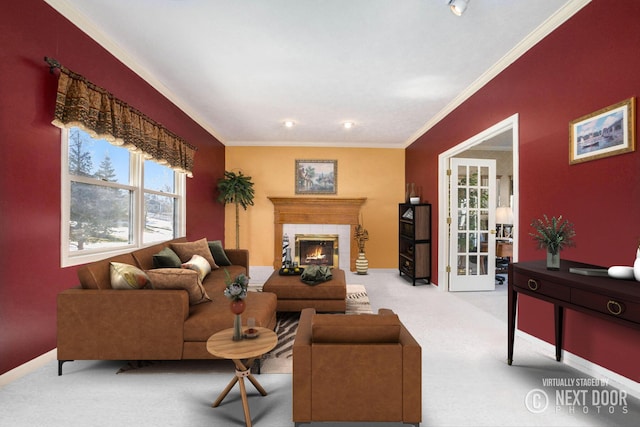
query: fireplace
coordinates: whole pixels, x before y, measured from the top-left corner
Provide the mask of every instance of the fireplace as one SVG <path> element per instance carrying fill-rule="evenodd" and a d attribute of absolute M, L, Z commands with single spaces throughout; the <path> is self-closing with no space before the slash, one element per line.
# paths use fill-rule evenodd
<path fill-rule="evenodd" d="M 355 266 L 358 250 L 355 240 L 351 236 L 355 235 L 355 228 L 359 222 L 360 208 L 365 202 L 366 198 L 311 197 L 310 197 L 268 197 L 274 205 L 274 258 L 273 265 L 276 270 L 282 266 L 282 256 L 284 228 L 289 226 L 322 227 L 336 226 L 338 229 L 346 226 L 347 232 L 342 241 L 344 251 L 340 256 L 346 256 L 346 260 L 341 264 L 343 269 L 349 268 L 352 272 L 356 270 Z M 293 236 L 297 234 L 321 234 L 338 233 L 342 237 L 341 231 L 335 230 L 317 230 L 311 231 L 298 231 L 294 232 L 288 231 L 288 235 Z"/>
<path fill-rule="evenodd" d="M 338 248 L 339 236 L 334 234 L 327 234 L 323 235 L 315 234 L 310 235 L 306 234 L 295 234 L 295 260 L 303 267 L 311 265 L 322 265 L 337 268 L 339 268 L 339 252 Z"/>

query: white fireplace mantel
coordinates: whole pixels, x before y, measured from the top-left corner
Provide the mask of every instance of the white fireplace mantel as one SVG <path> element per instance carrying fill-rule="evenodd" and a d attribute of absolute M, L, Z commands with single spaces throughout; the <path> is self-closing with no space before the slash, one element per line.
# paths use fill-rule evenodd
<path fill-rule="evenodd" d="M 279 269 L 282 264 L 282 251 L 283 224 L 342 224 L 349 225 L 351 229 L 351 236 L 355 236 L 355 229 L 359 222 L 361 206 L 365 203 L 366 198 L 309 197 L 268 197 L 274 205 L 274 268 Z M 355 272 L 355 263 L 358 253 L 358 249 L 354 238 L 350 238 L 350 270 Z"/>

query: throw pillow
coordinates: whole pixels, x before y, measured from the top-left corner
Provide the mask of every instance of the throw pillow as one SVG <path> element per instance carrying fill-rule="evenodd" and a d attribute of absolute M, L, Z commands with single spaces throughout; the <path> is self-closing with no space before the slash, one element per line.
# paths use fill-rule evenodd
<path fill-rule="evenodd" d="M 189 297 L 189 304 L 194 305 L 209 301 L 211 300 L 201 282 L 197 272 L 187 269 L 164 268 L 158 269 L 146 270 L 151 282 L 152 289 L 178 289 L 187 290 Z"/>
<path fill-rule="evenodd" d="M 171 248 L 179 257 L 182 263 L 188 262 L 196 254 L 201 256 L 208 261 L 212 269 L 216 269 L 220 268 L 217 266 L 209 249 L 206 238 L 204 238 L 197 241 L 182 243 L 170 243 Z"/>
<path fill-rule="evenodd" d="M 232 265 L 225 252 L 220 239 L 215 241 L 209 241 L 208 244 L 211 253 L 214 259 L 215 263 L 219 266 L 228 266 Z"/>
<path fill-rule="evenodd" d="M 180 268 L 182 263 L 181 259 L 178 256 L 171 248 L 165 247 L 158 253 L 153 255 L 153 268 Z"/>
<path fill-rule="evenodd" d="M 115 262 L 110 262 L 110 269 L 111 287 L 114 289 L 140 289 L 145 288 L 150 281 L 148 275 L 142 270 L 134 266 L 128 264 Z"/>
<path fill-rule="evenodd" d="M 204 258 L 198 255 L 194 255 L 187 263 L 182 264 L 182 268 L 193 270 L 197 272 L 200 280 L 202 281 L 211 271 L 211 267 L 208 261 Z"/>

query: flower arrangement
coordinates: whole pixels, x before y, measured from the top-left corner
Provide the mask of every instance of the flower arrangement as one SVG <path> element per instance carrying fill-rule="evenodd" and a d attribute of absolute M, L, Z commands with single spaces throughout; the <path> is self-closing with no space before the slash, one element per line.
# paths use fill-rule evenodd
<path fill-rule="evenodd" d="M 355 232 L 354 237 L 357 243 L 360 254 L 365 252 L 365 242 L 369 240 L 368 231 L 360 224 L 358 224 L 355 229 Z"/>
<path fill-rule="evenodd" d="M 237 301 L 246 298 L 247 294 L 247 290 L 249 281 L 248 277 L 244 274 L 240 274 L 233 279 L 232 280 L 229 273 L 225 268 L 225 273 L 226 277 L 225 281 L 226 285 L 226 289 L 224 291 L 224 295 L 228 298 L 233 301 Z"/>
<path fill-rule="evenodd" d="M 530 225 L 535 229 L 535 233 L 529 233 L 537 243 L 539 249 L 546 249 L 551 255 L 556 255 L 566 247 L 575 246 L 573 239 L 575 236 L 574 225 L 560 215 L 557 219 L 555 216 L 550 219 L 545 214 L 543 219 L 536 219 Z"/>

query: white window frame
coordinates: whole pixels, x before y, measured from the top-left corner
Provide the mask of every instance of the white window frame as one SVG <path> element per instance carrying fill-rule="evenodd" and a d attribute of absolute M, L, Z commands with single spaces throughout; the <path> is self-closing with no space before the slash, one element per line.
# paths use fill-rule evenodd
<path fill-rule="evenodd" d="M 144 223 L 144 197 L 145 193 L 167 196 L 167 194 L 162 192 L 144 188 L 144 165 L 145 159 L 143 154 L 130 152 L 130 183 L 126 185 L 106 182 L 100 182 L 100 185 L 111 186 L 132 191 L 132 243 L 123 245 L 116 248 L 106 248 L 86 249 L 79 252 L 69 250 L 70 228 L 71 181 L 92 184 L 96 184 L 96 179 L 73 176 L 69 173 L 69 130 L 65 128 L 61 132 L 61 266 L 66 267 L 78 265 L 96 261 L 117 255 L 127 253 L 133 250 L 154 245 L 161 242 L 143 243 Z M 186 235 L 186 174 L 174 171 L 175 183 L 175 193 L 171 194 L 177 199 L 175 211 L 174 237 L 182 237 Z"/>

